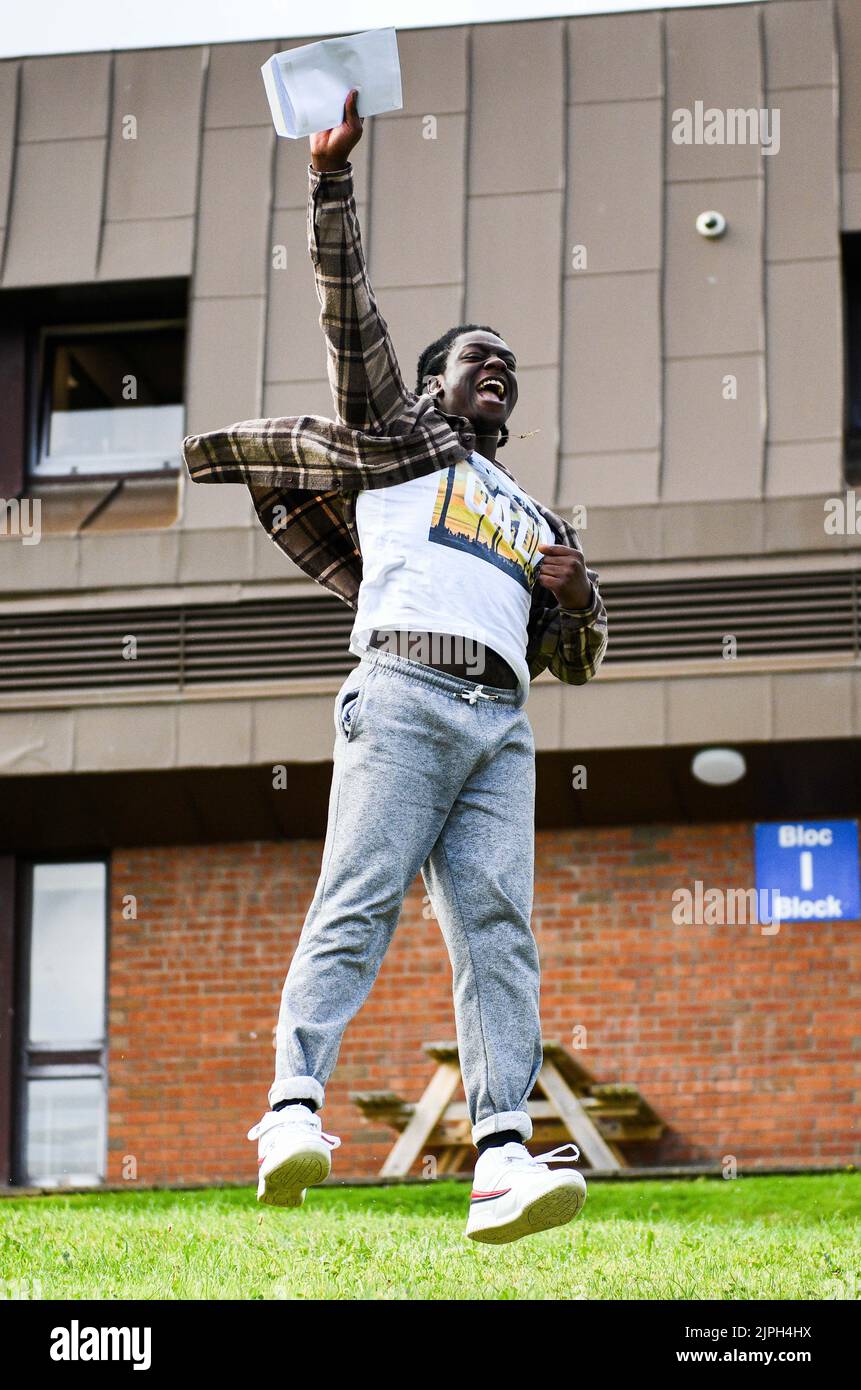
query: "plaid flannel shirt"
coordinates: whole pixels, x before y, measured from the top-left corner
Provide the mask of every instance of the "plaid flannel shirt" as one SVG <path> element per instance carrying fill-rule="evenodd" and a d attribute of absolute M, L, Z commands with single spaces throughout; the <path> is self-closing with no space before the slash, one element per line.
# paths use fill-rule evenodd
<path fill-rule="evenodd" d="M 388 486 L 444 469 L 468 457 L 477 442 L 470 420 L 443 412 L 430 395 L 412 393 L 403 382 L 388 328 L 377 306 L 365 263 L 352 184 L 352 164 L 339 171 L 318 172 L 309 163 L 308 239 L 327 350 L 327 368 L 337 419 L 308 415 L 247 420 L 183 440 L 183 458 L 194 483 L 243 483 L 248 487 L 258 519 L 271 538 L 298 567 L 356 610 L 363 562 L 355 516 L 357 494 L 364 489 Z M 528 623 L 526 661 L 532 679 L 546 668 L 565 683 L 582 685 L 596 673 L 607 645 L 607 620 L 595 570 L 586 568 L 592 587 L 591 605 L 583 609 L 562 609 L 551 591 L 535 582 Z M 532 497 L 558 543 L 583 551 L 576 530 Z M 516 483 L 514 475 L 497 460 L 495 465 Z"/>

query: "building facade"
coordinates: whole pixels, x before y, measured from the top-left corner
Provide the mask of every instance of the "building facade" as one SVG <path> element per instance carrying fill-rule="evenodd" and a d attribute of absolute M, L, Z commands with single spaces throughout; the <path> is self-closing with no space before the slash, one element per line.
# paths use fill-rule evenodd
<path fill-rule="evenodd" d="M 530 491 L 576 523 L 608 604 L 610 648 L 598 678 L 577 689 L 540 676 L 528 700 L 538 753 L 536 899 L 545 1035 L 570 1047 L 597 1081 L 634 1084 L 665 1124 L 659 1143 L 629 1149 L 630 1162 L 756 1166 L 858 1162 L 860 950 L 857 919 L 762 924 L 679 920 L 678 893 L 756 888 L 755 825 L 854 820 L 861 800 L 859 633 L 861 374 L 861 8 L 851 0 L 765 0 L 764 4 L 399 31 L 404 109 L 368 120 L 352 164 L 369 273 L 410 387 L 422 347 L 456 322 L 492 323 L 517 352 L 520 395 L 504 460 Z M 307 39 L 12 60 L 0 63 L 0 832 L 0 1167 L 10 1184 L 242 1180 L 254 1170 L 244 1133 L 265 1107 L 278 995 L 317 877 L 331 768 L 334 694 L 349 667 L 350 612 L 292 568 L 258 525 L 245 488 L 192 486 L 180 461 L 181 438 L 250 417 L 333 412 L 306 235 L 308 142 L 275 138 L 259 69 L 271 54 Z M 417 880 L 373 994 L 346 1034 L 323 1124 L 343 1137 L 338 1176 L 375 1174 L 395 1136 L 362 1116 L 353 1094 L 384 1089 L 416 1101 L 434 1068 L 422 1044 L 454 1036 L 449 967 L 436 922 Z M 716 786 L 692 774 L 693 756 L 718 745 L 742 756 L 744 776 Z"/>

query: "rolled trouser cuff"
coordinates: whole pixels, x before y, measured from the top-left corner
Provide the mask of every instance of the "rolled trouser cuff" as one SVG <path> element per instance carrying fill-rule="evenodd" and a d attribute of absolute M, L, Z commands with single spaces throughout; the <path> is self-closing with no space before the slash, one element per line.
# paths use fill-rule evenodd
<path fill-rule="evenodd" d="M 482 1139 L 497 1132 L 510 1130 L 518 1132 L 524 1141 L 531 1139 L 533 1132 L 532 1120 L 526 1111 L 499 1112 L 476 1123 L 472 1128 L 472 1140 L 475 1145 Z"/>
<path fill-rule="evenodd" d="M 302 1100 L 309 1099 L 315 1103 L 318 1109 L 324 1105 L 324 1088 L 315 1078 L 304 1076 L 299 1076 L 275 1081 L 270 1088 L 268 1095 L 270 1109 L 280 1101 L 298 1099 Z"/>

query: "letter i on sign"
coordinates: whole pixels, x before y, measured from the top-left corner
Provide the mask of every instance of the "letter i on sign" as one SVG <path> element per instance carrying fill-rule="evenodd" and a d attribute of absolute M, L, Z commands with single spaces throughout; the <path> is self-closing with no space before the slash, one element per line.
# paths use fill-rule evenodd
<path fill-rule="evenodd" d="M 800 855 L 800 875 L 801 891 L 809 892 L 813 890 L 813 858 L 811 851 L 802 851 Z"/>

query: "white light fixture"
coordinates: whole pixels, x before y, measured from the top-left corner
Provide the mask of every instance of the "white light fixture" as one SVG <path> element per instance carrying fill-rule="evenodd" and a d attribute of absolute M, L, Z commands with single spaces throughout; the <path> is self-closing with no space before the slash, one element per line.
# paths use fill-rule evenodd
<path fill-rule="evenodd" d="M 692 761 L 691 770 L 694 776 L 703 783 L 715 786 L 729 785 L 740 780 L 746 774 L 746 763 L 743 755 L 736 750 L 722 747 L 703 749 L 695 755 Z"/>
<path fill-rule="evenodd" d="M 722 237 L 727 229 L 727 222 L 725 216 L 717 210 L 707 210 L 698 215 L 695 226 L 698 233 L 706 239 L 714 239 Z"/>

